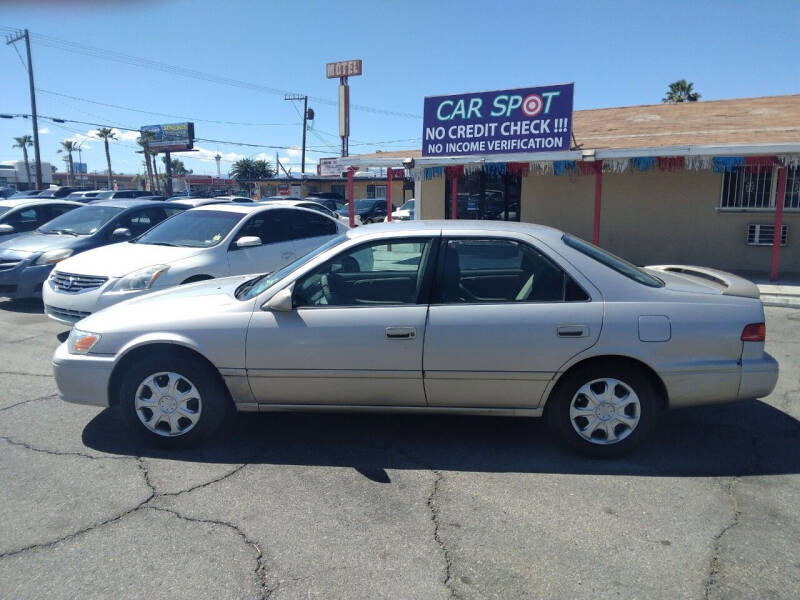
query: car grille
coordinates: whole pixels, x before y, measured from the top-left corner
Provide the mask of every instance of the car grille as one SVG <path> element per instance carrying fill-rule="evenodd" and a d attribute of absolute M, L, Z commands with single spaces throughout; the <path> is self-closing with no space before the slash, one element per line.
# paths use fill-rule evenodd
<path fill-rule="evenodd" d="M 80 311 L 45 305 L 45 312 L 49 315 L 62 320 L 74 323 L 92 314 L 89 312 Z"/>
<path fill-rule="evenodd" d="M 66 292 L 76 292 L 99 287 L 109 279 L 105 277 L 90 276 L 54 271 L 50 279 L 52 284 L 55 289 Z"/>
<path fill-rule="evenodd" d="M 1 261 L 0 259 L 0 271 L 4 271 L 13 269 L 21 263 L 21 261 Z"/>

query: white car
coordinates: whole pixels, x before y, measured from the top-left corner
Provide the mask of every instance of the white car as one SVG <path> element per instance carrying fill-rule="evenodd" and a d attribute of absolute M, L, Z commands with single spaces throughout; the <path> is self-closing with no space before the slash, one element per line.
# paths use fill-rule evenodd
<path fill-rule="evenodd" d="M 346 226 L 329 217 L 310 210 L 277 204 L 224 203 L 204 206 L 181 213 L 165 221 L 134 240 L 88 251 L 60 262 L 43 287 L 43 298 L 46 314 L 56 321 L 71 324 L 103 308 L 137 296 L 176 285 L 220 277 L 276 270 L 347 230 Z"/>
<path fill-rule="evenodd" d="M 319 212 L 337 220 L 344 224 L 349 228 L 349 215 L 342 215 L 331 210 L 325 206 L 317 202 L 308 200 L 270 200 L 271 203 L 279 203 L 283 205 L 305 208 Z M 355 226 L 363 225 L 359 215 L 355 215 Z"/>
<path fill-rule="evenodd" d="M 391 217 L 392 221 L 405 221 L 414 219 L 415 205 L 415 200 L 412 198 L 407 201 L 396 210 L 392 212 Z M 386 217 L 383 222 L 388 222 L 388 217 Z"/>

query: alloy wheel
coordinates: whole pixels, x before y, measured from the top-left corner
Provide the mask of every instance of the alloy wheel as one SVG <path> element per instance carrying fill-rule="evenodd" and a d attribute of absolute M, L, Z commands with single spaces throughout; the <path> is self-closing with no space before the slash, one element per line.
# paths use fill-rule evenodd
<path fill-rule="evenodd" d="M 148 376 L 138 386 L 134 400 L 135 411 L 142 424 L 153 433 L 166 437 L 177 437 L 185 434 L 195 426 L 200 418 L 202 410 L 202 399 L 198 390 L 192 382 L 181 374 L 173 372 L 158 372 Z"/>

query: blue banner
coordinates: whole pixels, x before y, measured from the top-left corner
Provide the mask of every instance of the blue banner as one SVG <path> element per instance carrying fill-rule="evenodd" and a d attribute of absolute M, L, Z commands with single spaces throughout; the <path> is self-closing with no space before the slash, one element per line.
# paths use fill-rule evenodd
<path fill-rule="evenodd" d="M 482 154 L 500 154 L 569 151 L 571 138 L 574 83 L 550 86 L 428 97 L 424 99 L 423 156 L 452 156 Z"/>

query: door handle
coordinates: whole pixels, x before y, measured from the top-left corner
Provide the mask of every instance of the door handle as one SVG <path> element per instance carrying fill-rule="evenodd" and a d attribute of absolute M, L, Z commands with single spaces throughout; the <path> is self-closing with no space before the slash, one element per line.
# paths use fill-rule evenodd
<path fill-rule="evenodd" d="M 387 338 L 392 339 L 414 339 L 416 336 L 416 331 L 414 327 L 402 326 L 394 326 L 390 327 L 386 327 L 385 333 Z"/>
<path fill-rule="evenodd" d="M 563 325 L 557 327 L 557 333 L 558 337 L 567 338 L 579 338 L 588 337 L 589 333 L 589 328 L 585 325 Z"/>

